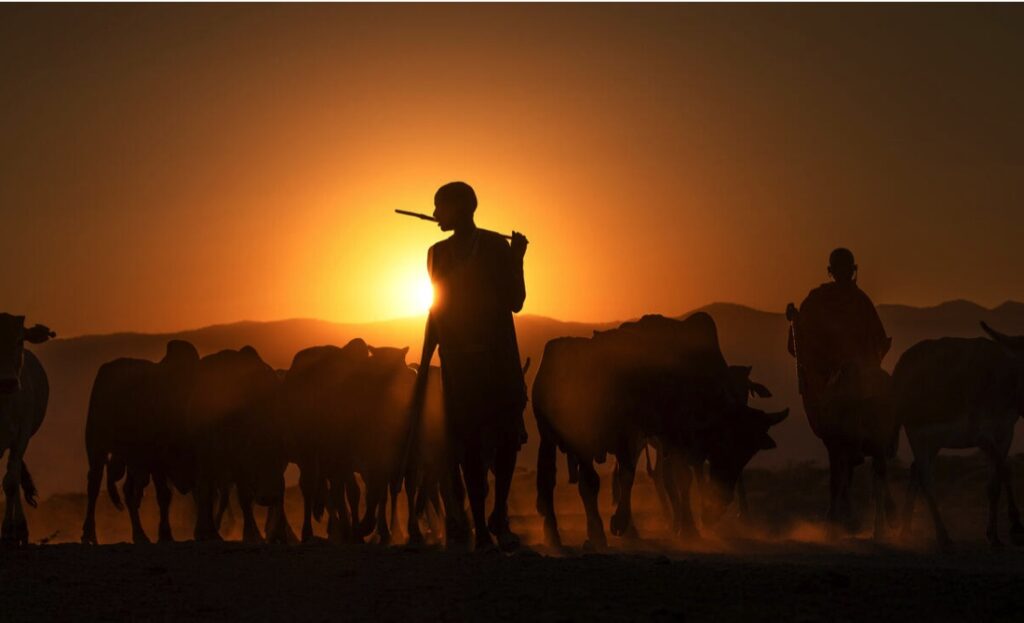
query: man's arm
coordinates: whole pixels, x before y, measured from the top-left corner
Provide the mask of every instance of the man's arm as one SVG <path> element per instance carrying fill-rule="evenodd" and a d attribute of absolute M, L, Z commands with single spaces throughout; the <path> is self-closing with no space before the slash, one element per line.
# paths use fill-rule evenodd
<path fill-rule="evenodd" d="M 514 313 L 521 311 L 526 297 L 525 284 L 523 269 L 523 262 L 527 246 L 530 242 L 521 233 L 513 232 L 511 244 L 508 248 L 508 258 L 509 274 L 507 288 L 508 302 L 510 310 Z"/>

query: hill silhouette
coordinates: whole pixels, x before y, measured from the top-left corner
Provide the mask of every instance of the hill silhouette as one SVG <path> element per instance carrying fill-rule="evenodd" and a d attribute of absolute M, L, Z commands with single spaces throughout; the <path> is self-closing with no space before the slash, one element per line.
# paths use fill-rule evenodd
<path fill-rule="evenodd" d="M 84 428 L 89 394 L 97 369 L 105 362 L 122 356 L 159 360 L 169 339 L 188 339 L 204 354 L 251 344 L 275 368 L 287 368 L 294 354 L 305 347 L 323 344 L 341 344 L 360 336 L 372 345 L 407 346 L 416 354 L 422 341 L 423 320 L 417 317 L 375 323 L 347 324 L 308 319 L 255 322 L 248 321 L 164 334 L 121 333 L 57 339 L 33 348 L 45 366 L 52 386 L 48 417 L 28 448 L 27 461 L 43 496 L 84 491 L 87 465 L 84 448 Z M 808 428 L 797 392 L 794 362 L 785 350 L 788 325 L 783 314 L 727 303 L 715 303 L 694 311 L 710 312 L 718 325 L 723 352 L 730 363 L 754 366 L 752 377 L 770 388 L 775 396 L 757 404 L 768 409 L 791 407 L 791 417 L 772 431 L 779 448 L 759 455 L 752 464 L 762 467 L 777 467 L 791 462 L 824 460 L 823 448 Z M 921 339 L 943 336 L 981 336 L 980 319 L 1010 334 L 1024 334 L 1024 303 L 1007 302 L 991 310 L 967 301 L 953 301 L 924 309 L 901 305 L 879 305 L 878 310 L 888 332 L 893 338 L 893 348 L 884 363 L 890 371 L 901 353 Z M 531 384 L 547 340 L 561 336 L 589 336 L 593 330 L 617 326 L 619 322 L 597 323 L 568 322 L 524 314 L 515 319 L 522 355 L 534 361 L 526 381 Z M 537 437 L 531 412 L 526 413 L 531 438 L 520 458 L 520 466 L 531 469 L 535 466 Z"/>

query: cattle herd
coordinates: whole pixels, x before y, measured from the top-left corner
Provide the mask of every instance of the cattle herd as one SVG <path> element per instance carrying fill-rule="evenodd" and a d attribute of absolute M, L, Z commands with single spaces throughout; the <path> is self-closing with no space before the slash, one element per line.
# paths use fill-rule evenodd
<path fill-rule="evenodd" d="M 326 521 L 329 538 L 337 542 L 390 541 L 398 519 L 398 496 L 405 492 L 409 541 L 423 542 L 423 526 L 465 500 L 442 491 L 465 491 L 447 456 L 454 444 L 445 422 L 439 370 L 431 368 L 425 409 L 411 409 L 418 372 L 406 362 L 407 349 L 373 347 L 356 338 L 344 346 L 318 346 L 298 352 L 287 370 L 273 370 L 251 346 L 201 356 L 190 342 L 170 341 L 160 362 L 124 358 L 109 362 L 98 369 L 89 402 L 86 427 L 88 501 L 81 542 L 97 543 L 95 506 L 103 484 L 116 508 L 127 508 L 135 543 L 150 541 L 138 514 L 144 490 L 152 481 L 160 511 L 158 541 L 173 541 L 168 511 L 175 491 L 195 497 L 195 540 L 219 540 L 220 520 L 233 489 L 241 508 L 245 542 L 312 540 L 314 521 Z M 614 457 L 612 535 L 635 536 L 630 497 L 636 469 L 644 453 L 677 535 L 690 538 L 712 529 L 735 498 L 744 505 L 742 470 L 757 452 L 776 447 L 768 431 L 788 416 L 788 409 L 771 414 L 749 405 L 749 398 L 770 396 L 768 389 L 750 379 L 751 368 L 728 364 L 720 351 L 716 326 L 710 315 L 698 312 L 681 321 L 653 315 L 586 338 L 564 337 L 548 341 L 530 395 L 540 437 L 536 479 L 536 505 L 548 544 L 561 546 L 554 493 L 558 455 L 564 453 L 570 482 L 577 483 L 586 513 L 588 545 L 600 549 L 607 541 L 597 499 L 601 479 L 594 465 Z M 998 545 L 997 514 L 1001 491 L 1007 491 L 1011 540 L 1024 541 L 1007 461 L 1015 423 L 1024 411 L 1024 337 L 1009 337 L 983 325 L 989 338 L 925 340 L 905 351 L 892 373 L 870 381 L 876 392 L 845 393 L 843 377 L 837 380 L 827 411 L 850 459 L 833 466 L 829 517 L 838 528 L 849 515 L 848 483 L 853 467 L 870 457 L 873 465 L 876 537 L 899 519 L 886 484 L 886 462 L 895 455 L 899 429 L 905 430 L 915 459 L 901 517 L 903 530 L 908 531 L 917 495 L 926 498 L 939 544 L 950 542 L 934 497 L 930 464 L 942 448 L 979 448 L 993 461 L 987 539 Z M 45 326 L 26 327 L 23 317 L 0 314 L 0 452 L 9 452 L 3 487 L 6 500 L 1 540 L 14 545 L 29 542 L 21 499 L 34 506 L 36 493 L 24 456 L 29 440 L 44 420 L 49 389 L 42 365 L 24 345 L 42 343 L 55 335 Z M 285 469 L 297 465 L 304 506 L 300 536 L 293 535 L 284 513 Z M 253 515 L 256 504 L 269 508 L 262 531 Z M 691 510 L 691 487 L 697 487 L 699 507 Z"/>

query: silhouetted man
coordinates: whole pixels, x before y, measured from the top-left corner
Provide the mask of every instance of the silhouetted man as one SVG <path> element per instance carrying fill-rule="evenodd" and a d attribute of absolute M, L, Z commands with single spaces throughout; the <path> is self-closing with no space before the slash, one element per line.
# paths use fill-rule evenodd
<path fill-rule="evenodd" d="M 797 359 L 799 387 L 808 421 L 813 431 L 823 442 L 828 453 L 830 470 L 830 501 L 828 515 L 831 536 L 837 526 L 844 523 L 847 530 L 855 531 L 857 526 L 849 494 L 853 467 L 863 462 L 864 452 L 871 453 L 876 474 L 884 482 L 884 459 L 890 449 L 880 447 L 871 432 L 884 421 L 885 410 L 878 410 L 878 399 L 886 394 L 889 376 L 881 369 L 881 362 L 891 345 L 873 303 L 856 284 L 857 266 L 849 249 L 837 248 L 830 254 L 828 271 L 833 280 L 811 291 L 798 310 L 790 302 L 786 315 L 792 323 L 788 349 Z M 886 492 L 886 505 L 892 504 Z"/>
<path fill-rule="evenodd" d="M 523 411 L 526 403 L 526 391 L 512 314 L 521 310 L 525 297 L 523 261 L 528 242 L 524 236 L 513 231 L 511 246 L 500 234 L 475 227 L 473 217 L 478 201 L 472 188 L 461 181 L 443 185 L 435 194 L 433 215 L 442 231 L 452 231 L 452 236 L 432 246 L 428 253 L 428 270 L 435 289 L 435 300 L 427 320 L 419 383 L 423 387 L 435 347 L 439 349 L 449 448 L 452 455 L 451 482 L 447 483 L 445 500 L 450 541 L 468 537 L 458 473 L 460 466 L 469 496 L 478 549 L 493 545 L 490 533 L 496 535 L 503 550 L 516 547 L 519 541 L 509 528 L 507 502 L 517 454 L 524 437 Z M 493 466 L 495 475 L 495 503 L 489 520 L 484 520 L 488 466 Z"/>
<path fill-rule="evenodd" d="M 853 365 L 878 368 L 891 345 L 874 305 L 868 295 L 857 286 L 857 267 L 852 252 L 845 248 L 837 248 L 830 254 L 828 271 L 833 280 L 812 290 L 801 304 L 798 313 L 791 303 L 786 314 L 793 321 L 789 347 L 791 354 L 799 356 L 800 389 L 805 401 L 819 397 L 827 382 L 845 366 Z"/>

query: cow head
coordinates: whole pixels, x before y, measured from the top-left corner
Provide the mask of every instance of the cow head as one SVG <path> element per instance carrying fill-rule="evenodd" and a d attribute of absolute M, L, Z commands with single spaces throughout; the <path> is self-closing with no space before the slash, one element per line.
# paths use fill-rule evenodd
<path fill-rule="evenodd" d="M 743 366 L 731 365 L 728 369 L 729 378 L 732 396 L 735 401 L 739 404 L 747 404 L 748 397 L 770 398 L 772 395 L 769 389 L 765 386 L 750 379 L 750 374 L 752 370 L 752 366 Z"/>
<path fill-rule="evenodd" d="M 369 352 L 375 362 L 380 364 L 391 365 L 397 368 L 406 368 L 406 357 L 410 347 L 399 348 L 389 347 L 376 347 L 368 346 Z"/>
<path fill-rule="evenodd" d="M 21 372 L 24 360 L 24 346 L 25 342 L 36 344 L 43 343 L 56 335 L 43 325 L 36 325 L 27 329 L 24 324 L 25 316 L 18 316 L 2 313 L 0 317 L 0 395 L 17 392 L 21 387 Z"/>
<path fill-rule="evenodd" d="M 721 517 L 732 500 L 738 478 L 746 465 L 758 451 L 772 449 L 777 446 L 768 432 L 771 427 L 781 422 L 788 416 L 789 410 L 771 413 L 747 407 L 741 407 L 712 432 L 707 440 L 709 471 L 702 498 L 702 519 L 705 525 L 714 525 Z"/>
<path fill-rule="evenodd" d="M 1024 336 L 1010 336 L 999 332 L 993 329 L 984 322 L 980 322 L 981 326 L 991 339 L 1001 345 L 1004 349 L 1011 357 L 1016 365 L 1017 375 L 1017 398 L 1016 402 L 1021 416 L 1024 417 Z"/>

